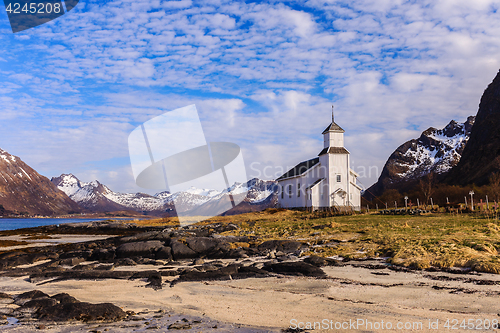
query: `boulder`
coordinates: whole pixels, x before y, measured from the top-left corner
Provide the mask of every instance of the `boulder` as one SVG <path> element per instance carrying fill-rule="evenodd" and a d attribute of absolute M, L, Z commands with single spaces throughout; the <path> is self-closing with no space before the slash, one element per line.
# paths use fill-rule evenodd
<path fill-rule="evenodd" d="M 112 262 L 114 260 L 115 256 L 115 251 L 112 249 L 100 248 L 102 249 L 97 249 L 93 251 L 91 256 L 89 258 L 90 261 L 108 262 Z"/>
<path fill-rule="evenodd" d="M 56 300 L 60 303 L 75 303 L 79 302 L 77 299 L 70 295 L 66 293 L 61 293 L 53 296 L 51 298 Z"/>
<path fill-rule="evenodd" d="M 39 290 L 33 290 L 18 295 L 14 297 L 14 303 L 18 305 L 22 305 L 27 302 L 33 299 L 44 298 L 49 298 L 49 295 Z"/>
<path fill-rule="evenodd" d="M 263 242 L 257 248 L 260 252 L 266 254 L 272 251 L 280 251 L 284 253 L 292 253 L 302 248 L 303 244 L 299 242 L 295 241 L 287 240 L 271 240 Z"/>
<path fill-rule="evenodd" d="M 186 242 L 189 248 L 201 255 L 208 256 L 212 250 L 213 250 L 217 247 L 218 243 L 214 238 L 206 237 L 188 237 L 190 238 L 186 238 Z"/>
<path fill-rule="evenodd" d="M 149 283 L 149 284 L 145 286 L 148 287 L 155 289 L 154 290 L 162 289 L 162 277 L 161 273 L 155 270 L 150 270 L 148 271 L 142 271 L 134 273 L 130 278 L 131 279 L 146 278 Z"/>
<path fill-rule="evenodd" d="M 138 264 L 133 260 L 130 258 L 122 258 L 120 259 L 115 260 L 114 265 L 115 267 L 120 266 L 134 266 Z"/>
<path fill-rule="evenodd" d="M 304 262 L 308 263 L 317 267 L 328 266 L 341 266 L 345 265 L 342 262 L 342 261 L 329 258 L 325 258 L 313 255 L 310 256 L 304 259 Z"/>
<path fill-rule="evenodd" d="M 300 261 L 296 262 L 292 262 L 270 263 L 266 263 L 263 268 L 264 270 L 275 273 L 287 275 L 307 276 L 314 277 L 322 277 L 326 275 L 323 270 L 311 264 Z"/>
<path fill-rule="evenodd" d="M 171 285 L 181 282 L 195 281 L 218 280 L 228 280 L 238 273 L 239 266 L 236 264 L 232 264 L 234 265 L 229 265 L 216 270 L 202 272 L 197 270 L 191 270 L 182 272 L 178 279 L 174 280 Z"/>
<path fill-rule="evenodd" d="M 265 277 L 269 276 L 269 272 L 255 267 L 245 266 L 238 264 L 233 264 L 218 269 L 204 270 L 203 271 L 195 270 L 185 271 L 180 274 L 179 278 L 173 281 L 171 285 L 181 282 L 196 281 L 219 280 L 241 279 L 253 277 Z"/>
<path fill-rule="evenodd" d="M 164 246 L 157 251 L 155 255 L 155 259 L 161 259 L 170 261 L 173 259 L 172 255 L 172 251 L 170 247 Z"/>
<path fill-rule="evenodd" d="M 148 241 L 144 241 L 128 243 L 125 243 L 119 246 L 116 250 L 116 254 L 117 258 L 128 258 L 136 256 L 149 258 L 154 259 L 156 252 L 164 247 L 164 242 L 157 240 L 152 240 Z"/>
<path fill-rule="evenodd" d="M 186 245 L 176 240 L 172 240 L 171 243 L 171 248 L 173 257 L 175 260 L 184 259 L 189 259 L 198 257 L 198 254 Z"/>
<path fill-rule="evenodd" d="M 25 309 L 30 309 L 31 311 L 35 311 L 35 312 L 42 308 L 47 307 L 51 307 L 57 304 L 58 302 L 57 300 L 50 298 L 38 298 L 27 301 L 20 307 L 24 310 Z"/>
<path fill-rule="evenodd" d="M 52 321 L 65 321 L 74 320 L 86 322 L 103 321 L 116 321 L 124 319 L 127 315 L 122 309 L 110 303 L 90 304 L 92 303 L 80 302 L 73 303 L 60 303 L 53 306 L 40 308 L 36 313 L 36 317 L 41 320 Z"/>

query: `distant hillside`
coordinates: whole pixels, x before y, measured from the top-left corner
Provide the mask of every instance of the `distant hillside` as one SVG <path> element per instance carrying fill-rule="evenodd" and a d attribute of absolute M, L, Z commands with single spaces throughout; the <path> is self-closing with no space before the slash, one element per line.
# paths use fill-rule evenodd
<path fill-rule="evenodd" d="M 452 168 L 458 164 L 471 134 L 471 130 L 475 121 L 475 116 L 469 116 L 466 122 L 462 123 L 458 123 L 453 120 L 446 126 L 442 129 L 437 129 L 433 127 L 429 128 L 423 132 L 419 138 L 410 140 L 398 147 L 390 156 L 387 161 L 377 182 L 368 189 L 365 193 L 365 197 L 370 198 L 381 195 L 385 191 L 389 189 L 396 189 L 402 192 L 412 189 L 418 182 L 421 178 L 432 172 L 438 179 L 443 179 Z"/>
<path fill-rule="evenodd" d="M 111 190 L 106 186 L 95 180 L 91 182 L 82 182 L 75 176 L 71 174 L 62 174 L 61 176 L 51 178 L 52 183 L 65 193 L 75 202 L 81 207 L 92 212 L 105 212 L 125 210 L 132 210 L 140 212 L 154 212 L 161 213 L 170 207 L 165 207 L 165 202 L 160 198 L 142 193 L 136 193 L 132 194 L 115 192 Z"/>
<path fill-rule="evenodd" d="M 4 210 L 0 209 L 0 214 L 7 214 L 12 213 L 16 214 L 43 215 L 56 215 L 65 214 L 73 212 L 80 212 L 81 208 L 64 193 L 51 183 L 49 179 L 41 175 L 25 163 L 18 157 L 10 154 L 0 148 L 0 205 L 2 205 Z"/>
<path fill-rule="evenodd" d="M 488 86 L 482 95 L 475 123 L 471 130 L 470 139 L 462 154 L 462 158 L 456 167 L 447 175 L 446 182 L 451 184 L 464 185 L 472 184 L 481 185 L 487 184 L 492 173 L 500 170 L 500 70 L 494 79 Z"/>
<path fill-rule="evenodd" d="M 228 192 L 209 189 L 202 189 L 192 188 L 185 191 L 173 193 L 167 192 L 162 192 L 152 195 L 141 193 L 123 193 L 115 192 L 96 180 L 89 182 L 82 182 L 72 174 L 62 174 L 61 176 L 52 178 L 52 182 L 83 208 L 93 212 L 104 212 L 120 210 L 133 210 L 138 212 L 157 215 L 174 214 L 176 208 L 180 212 L 196 215 L 206 215 L 215 209 L 228 194 L 235 195 L 246 192 L 246 197 L 242 203 L 225 214 L 233 214 L 261 210 L 275 206 L 277 186 L 274 181 L 264 181 L 257 179 L 253 179 L 244 184 L 236 183 L 230 188 Z"/>

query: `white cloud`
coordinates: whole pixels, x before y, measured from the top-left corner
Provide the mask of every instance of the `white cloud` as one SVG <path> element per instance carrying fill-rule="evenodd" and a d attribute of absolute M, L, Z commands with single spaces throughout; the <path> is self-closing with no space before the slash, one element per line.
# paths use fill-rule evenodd
<path fill-rule="evenodd" d="M 359 0 L 354 2 L 317 0 L 295 2 L 293 8 L 281 2 L 183 1 L 159 1 L 139 2 L 115 0 L 105 4 L 95 2 L 81 3 L 66 16 L 13 38 L 0 34 L 5 47 L 0 53 L 0 89 L 1 117 L 12 128 L 0 135 L 3 147 L 17 150 L 38 168 L 45 170 L 80 168 L 86 176 L 85 162 L 127 157 L 124 143 L 128 132 L 138 124 L 167 110 L 197 103 L 209 139 L 237 142 L 242 146 L 247 160 L 277 167 L 314 157 L 321 146 L 321 130 L 328 124 L 330 105 L 334 103 L 339 124 L 346 129 L 346 141 L 354 163 L 381 168 L 389 154 L 398 146 L 430 126 L 441 127 L 452 119 L 463 121 L 466 116 L 476 112 L 480 96 L 500 66 L 500 21 L 496 1 L 428 1 L 416 3 L 397 0 Z M 123 186 L 116 175 L 108 178 L 118 190 Z M 106 178 L 97 168 L 88 168 Z M 15 141 L 22 136 L 30 140 Z M 125 175 L 125 166 L 118 174 Z"/>

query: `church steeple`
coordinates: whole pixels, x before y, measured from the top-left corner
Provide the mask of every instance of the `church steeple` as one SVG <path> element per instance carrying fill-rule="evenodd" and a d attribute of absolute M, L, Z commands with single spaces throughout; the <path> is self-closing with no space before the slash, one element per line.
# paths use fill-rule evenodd
<path fill-rule="evenodd" d="M 332 107 L 332 122 L 322 133 L 324 137 L 324 149 L 320 152 L 320 156 L 325 153 L 334 152 L 342 152 L 346 151 L 344 147 L 344 130 L 340 126 L 335 123 L 334 119 L 333 104 Z"/>
<path fill-rule="evenodd" d="M 340 126 L 335 123 L 334 118 L 334 114 L 333 110 L 334 106 L 332 104 L 332 121 L 330 125 L 321 133 L 324 134 L 328 132 L 338 132 L 343 133 L 345 132 Z"/>

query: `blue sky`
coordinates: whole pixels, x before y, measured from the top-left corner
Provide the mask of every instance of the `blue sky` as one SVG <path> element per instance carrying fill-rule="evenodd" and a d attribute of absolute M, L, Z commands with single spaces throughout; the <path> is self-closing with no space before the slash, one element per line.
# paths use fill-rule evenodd
<path fill-rule="evenodd" d="M 321 131 L 329 124 L 331 105 L 335 105 L 337 123 L 346 130 L 345 144 L 351 153 L 352 167 L 363 176 L 360 180 L 367 187 L 375 181 L 390 153 L 406 140 L 416 137 L 429 126 L 443 127 L 452 119 L 463 122 L 476 112 L 481 94 L 500 68 L 500 18 L 498 1 L 399 1 L 395 0 L 325 1 L 110 1 L 83 1 L 69 13 L 47 24 L 15 34 L 11 32 L 4 6 L 0 7 L 0 147 L 19 157 L 48 178 L 71 172 L 84 181 L 97 179 L 116 191 L 130 192 L 141 191 L 134 183 L 128 155 L 127 136 L 137 125 L 161 113 L 195 103 L 198 108 L 208 140 L 234 142 L 242 147 L 249 177 L 273 178 L 298 162 L 315 157 L 322 148 Z"/>

